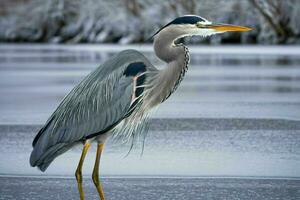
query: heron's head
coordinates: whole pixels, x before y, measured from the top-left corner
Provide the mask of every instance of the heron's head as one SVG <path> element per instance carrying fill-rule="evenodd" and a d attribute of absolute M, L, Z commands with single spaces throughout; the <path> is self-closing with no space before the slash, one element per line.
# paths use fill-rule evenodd
<path fill-rule="evenodd" d="M 154 34 L 154 37 L 159 34 L 163 34 L 172 38 L 174 38 L 174 40 L 185 37 L 190 36 L 200 36 L 204 37 L 209 36 L 220 33 L 231 32 L 243 32 L 248 31 L 253 29 L 251 28 L 227 24 L 215 23 L 209 21 L 199 16 L 193 15 L 188 15 L 180 17 L 179 17 L 175 19 L 163 27 L 158 31 Z"/>

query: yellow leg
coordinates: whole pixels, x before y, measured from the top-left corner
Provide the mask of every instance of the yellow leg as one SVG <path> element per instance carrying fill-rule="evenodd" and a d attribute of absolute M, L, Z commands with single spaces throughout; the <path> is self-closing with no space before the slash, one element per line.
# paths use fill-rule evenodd
<path fill-rule="evenodd" d="M 84 200 L 84 194 L 82 184 L 82 167 L 85 157 L 90 146 L 90 143 L 88 142 L 87 141 L 84 145 L 82 152 L 81 157 L 76 170 L 75 174 L 78 186 L 78 188 L 80 196 L 80 200 Z"/>
<path fill-rule="evenodd" d="M 105 198 L 103 190 L 101 184 L 99 180 L 99 166 L 101 154 L 103 150 L 104 146 L 104 144 L 98 144 L 97 149 L 96 158 L 94 167 L 92 177 L 94 183 L 96 187 L 99 194 L 101 200 L 105 200 Z"/>

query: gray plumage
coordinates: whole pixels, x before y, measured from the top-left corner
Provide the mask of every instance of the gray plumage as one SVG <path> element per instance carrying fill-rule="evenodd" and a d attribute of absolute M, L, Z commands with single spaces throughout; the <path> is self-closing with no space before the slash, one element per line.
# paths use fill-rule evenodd
<path fill-rule="evenodd" d="M 43 172 L 55 157 L 61 154 L 79 142 L 83 141 L 115 124 L 124 118 L 128 113 L 132 101 L 133 87 L 133 81 L 131 76 L 125 76 L 124 72 L 130 63 L 135 63 L 140 62 L 144 63 L 148 72 L 153 72 L 153 76 L 157 71 L 142 54 L 134 50 L 127 50 L 120 53 L 100 66 L 80 82 L 63 100 L 48 120 L 37 136 L 33 143 L 34 148 L 30 158 L 30 164 L 33 166 L 38 166 Z"/>
<path fill-rule="evenodd" d="M 36 136 L 33 142 L 33 150 L 31 154 L 30 161 L 31 166 L 35 166 L 44 171 L 55 158 L 77 144 L 89 140 L 97 140 L 99 144 L 103 144 L 107 136 L 119 137 L 127 141 L 140 135 L 144 135 L 143 128 L 148 119 L 150 110 L 164 101 L 174 92 L 182 80 L 188 68 L 189 58 L 188 48 L 183 45 L 175 43 L 181 38 L 194 35 L 207 36 L 228 31 L 246 31 L 250 28 L 236 26 L 219 24 L 215 25 L 205 19 L 198 16 L 183 16 L 172 21 L 157 32 L 154 37 L 154 51 L 158 58 L 167 63 L 167 66 L 161 70 L 156 69 L 148 60 L 144 55 L 134 50 L 127 50 L 120 53 L 110 59 L 101 65 L 81 81 L 63 100 Z"/>

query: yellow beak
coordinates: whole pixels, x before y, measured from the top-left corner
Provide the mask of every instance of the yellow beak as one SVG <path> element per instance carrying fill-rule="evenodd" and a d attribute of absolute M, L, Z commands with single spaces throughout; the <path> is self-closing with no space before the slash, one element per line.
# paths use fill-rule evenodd
<path fill-rule="evenodd" d="M 217 31 L 218 32 L 244 32 L 249 31 L 254 29 L 252 28 L 246 27 L 233 25 L 227 24 L 211 24 L 213 25 L 208 25 L 208 27 L 213 29 Z"/>

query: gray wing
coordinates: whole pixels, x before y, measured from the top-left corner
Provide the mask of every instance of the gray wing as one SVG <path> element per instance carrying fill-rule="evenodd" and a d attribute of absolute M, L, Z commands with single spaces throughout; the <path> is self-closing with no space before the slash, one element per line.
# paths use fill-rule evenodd
<path fill-rule="evenodd" d="M 54 158 L 71 148 L 74 144 L 102 133 L 113 127 L 128 114 L 132 102 L 133 88 L 133 75 L 149 69 L 151 65 L 143 55 L 136 51 L 132 50 L 126 50 L 106 62 L 90 74 L 71 91 L 63 100 L 34 139 L 33 144 L 34 149 L 31 155 L 30 162 L 32 166 L 37 166 L 43 171 L 47 168 Z"/>

